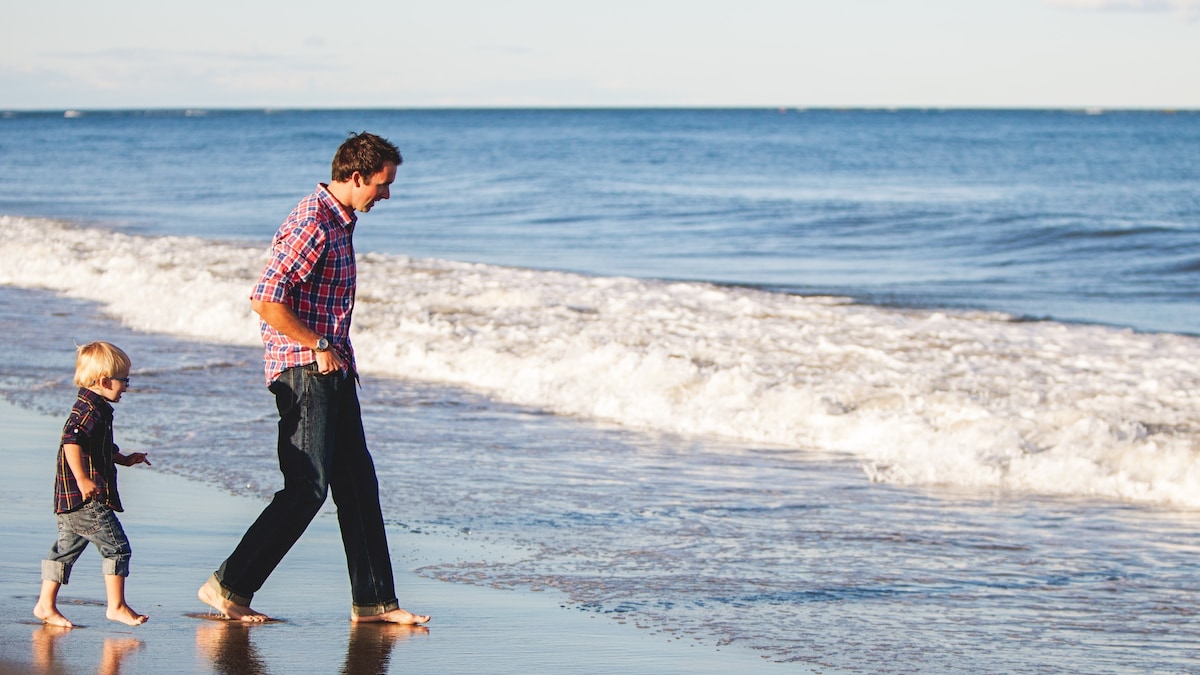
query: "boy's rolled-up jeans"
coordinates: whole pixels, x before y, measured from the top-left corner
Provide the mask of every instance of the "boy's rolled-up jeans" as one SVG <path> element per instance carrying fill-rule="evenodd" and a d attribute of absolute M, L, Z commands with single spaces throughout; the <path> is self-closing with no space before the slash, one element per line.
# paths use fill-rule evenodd
<path fill-rule="evenodd" d="M 314 518 L 331 491 L 335 503 L 350 577 L 354 614 L 368 617 L 398 608 L 374 464 L 367 447 L 354 378 L 342 372 L 320 375 L 315 364 L 287 369 L 269 387 L 275 395 L 279 416 L 278 459 L 285 484 L 248 530 L 232 554 L 222 563 L 212 579 L 221 595 L 245 607 Z"/>
<path fill-rule="evenodd" d="M 42 579 L 67 585 L 74 564 L 89 543 L 94 543 L 103 557 L 102 574 L 129 577 L 129 563 L 131 555 L 131 546 L 122 526 L 111 508 L 94 500 L 89 500 L 76 510 L 56 515 L 58 538 L 47 557 L 42 562 Z"/>

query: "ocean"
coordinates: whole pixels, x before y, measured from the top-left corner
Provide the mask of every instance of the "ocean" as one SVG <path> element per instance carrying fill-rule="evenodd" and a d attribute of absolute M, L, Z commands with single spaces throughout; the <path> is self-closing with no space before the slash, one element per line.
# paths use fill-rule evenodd
<path fill-rule="evenodd" d="M 1200 672 L 1200 423 L 1200 113 L 1187 111 L 781 110 L 252 110 L 0 112 L 0 318 L 9 357 L 0 369 L 0 395 L 39 412 L 66 413 L 75 343 L 111 339 L 134 357 L 133 389 L 117 410 L 119 443 L 153 452 L 156 468 L 265 498 L 276 489 L 273 405 L 263 381 L 257 326 L 246 301 L 273 232 L 295 203 L 327 177 L 332 152 L 349 131 L 370 130 L 397 142 L 405 158 L 391 196 L 358 221 L 359 285 L 354 327 L 367 429 L 399 550 L 411 534 L 478 543 L 478 553 L 414 571 L 450 582 L 549 592 L 547 602 L 611 617 L 701 648 L 758 650 L 768 671 L 798 664 L 828 672 Z"/>

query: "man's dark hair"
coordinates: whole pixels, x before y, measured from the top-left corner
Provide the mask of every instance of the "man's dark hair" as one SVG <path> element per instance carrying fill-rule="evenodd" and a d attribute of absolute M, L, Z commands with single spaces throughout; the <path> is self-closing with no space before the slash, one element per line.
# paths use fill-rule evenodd
<path fill-rule="evenodd" d="M 398 166 L 402 163 L 402 158 L 397 147 L 386 139 L 365 131 L 361 133 L 351 133 L 346 141 L 336 151 L 332 164 L 331 178 L 335 182 L 344 182 L 349 180 L 356 171 L 367 180 L 383 170 L 386 163 L 391 162 Z"/>

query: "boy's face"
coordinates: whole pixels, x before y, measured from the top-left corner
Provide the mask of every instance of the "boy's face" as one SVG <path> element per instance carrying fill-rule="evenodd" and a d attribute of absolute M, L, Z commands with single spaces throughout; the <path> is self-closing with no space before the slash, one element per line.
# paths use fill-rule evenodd
<path fill-rule="evenodd" d="M 100 378 L 94 389 L 102 396 L 110 402 L 119 402 L 123 393 L 128 390 L 129 382 L 129 376 L 128 371 L 111 376 L 104 376 Z"/>

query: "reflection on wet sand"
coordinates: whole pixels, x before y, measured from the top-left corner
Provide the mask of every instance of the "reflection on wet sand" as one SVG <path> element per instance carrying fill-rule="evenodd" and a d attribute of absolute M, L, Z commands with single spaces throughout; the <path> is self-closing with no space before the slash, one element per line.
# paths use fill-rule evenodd
<path fill-rule="evenodd" d="M 43 673 L 60 672 L 55 652 L 55 643 L 64 636 L 71 632 L 71 628 L 47 625 L 40 626 L 33 631 L 31 641 L 31 648 L 32 664 L 35 672 Z"/>
<path fill-rule="evenodd" d="M 60 663 L 56 654 L 56 643 L 62 638 L 72 632 L 72 628 L 43 625 L 34 630 L 31 637 L 31 649 L 33 672 L 43 674 L 69 672 L 64 663 Z M 104 641 L 97 671 L 98 675 L 120 675 L 125 658 L 131 653 L 138 651 L 144 646 L 141 640 L 130 637 L 119 638 L 107 637 Z"/>
<path fill-rule="evenodd" d="M 199 661 L 211 662 L 214 672 L 224 675 L 265 675 L 270 672 L 250 638 L 251 625 L 238 621 L 213 620 L 204 622 L 197 628 L 195 640 Z"/>
<path fill-rule="evenodd" d="M 204 622 L 197 628 L 195 640 L 199 659 L 210 664 L 214 672 L 224 675 L 266 675 L 272 671 L 257 649 L 250 634 L 261 626 L 238 621 L 214 620 Z M 350 626 L 345 660 L 340 672 L 344 675 L 368 675 L 386 673 L 393 649 L 397 642 L 418 635 L 428 635 L 429 629 L 423 626 L 376 623 L 352 624 Z"/>
<path fill-rule="evenodd" d="M 397 640 L 403 640 L 418 635 L 428 635 L 429 629 L 424 626 L 383 623 L 352 623 L 347 648 L 346 658 L 340 673 L 344 675 L 377 674 L 386 673 L 392 650 Z"/>
<path fill-rule="evenodd" d="M 138 639 L 129 637 L 123 638 L 105 638 L 101 661 L 98 671 L 101 675 L 120 675 L 122 663 L 128 654 L 140 650 L 143 646 L 143 642 Z"/>

